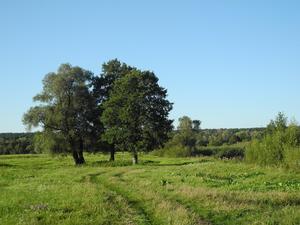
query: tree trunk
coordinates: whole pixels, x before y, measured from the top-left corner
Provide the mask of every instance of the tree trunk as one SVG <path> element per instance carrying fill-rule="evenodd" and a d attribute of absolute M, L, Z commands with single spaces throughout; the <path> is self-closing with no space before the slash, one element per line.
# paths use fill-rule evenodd
<path fill-rule="evenodd" d="M 76 166 L 77 165 L 81 165 L 85 163 L 85 160 L 83 154 L 83 142 L 81 139 L 79 142 L 79 148 L 76 148 L 78 147 L 74 144 L 71 144 L 72 150 L 72 155 Z"/>
<path fill-rule="evenodd" d="M 83 141 L 84 140 L 80 139 L 79 144 L 78 157 L 79 155 L 79 164 L 84 164 L 85 162 L 84 155 L 83 157 L 83 152 L 84 146 Z"/>
<path fill-rule="evenodd" d="M 72 149 L 72 154 L 74 161 L 75 165 L 78 165 L 79 163 L 79 157 L 77 152 L 76 149 Z"/>
<path fill-rule="evenodd" d="M 133 159 L 132 157 L 133 163 L 133 165 L 138 164 L 138 156 L 137 152 L 134 152 L 133 155 Z"/>
<path fill-rule="evenodd" d="M 113 147 L 110 152 L 110 157 L 109 161 L 115 161 L 115 151 L 114 147 Z"/>

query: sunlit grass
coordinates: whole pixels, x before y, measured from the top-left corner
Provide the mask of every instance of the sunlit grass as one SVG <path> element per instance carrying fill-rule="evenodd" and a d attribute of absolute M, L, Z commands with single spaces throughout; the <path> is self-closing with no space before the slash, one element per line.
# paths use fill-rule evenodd
<path fill-rule="evenodd" d="M 79 167 L 74 167 L 71 157 L 59 157 L 53 158 L 46 155 L 36 155 L 0 156 L 0 224 L 126 224 L 243 224 L 299 224 L 300 218 L 300 173 L 277 168 L 263 168 L 236 161 L 223 161 L 210 158 L 164 158 L 143 154 L 140 165 L 131 166 L 129 154 L 119 153 L 116 158 L 116 162 L 107 162 L 108 156 L 100 154 L 86 156 L 87 164 Z"/>

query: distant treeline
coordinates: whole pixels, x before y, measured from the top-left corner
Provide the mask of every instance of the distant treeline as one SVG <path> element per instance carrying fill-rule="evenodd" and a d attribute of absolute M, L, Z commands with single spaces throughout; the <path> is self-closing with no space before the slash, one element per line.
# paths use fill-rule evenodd
<path fill-rule="evenodd" d="M 207 147 L 222 146 L 231 145 L 243 142 L 248 142 L 254 139 L 258 139 L 262 138 L 266 128 L 243 128 L 241 129 L 199 129 L 194 136 L 190 136 L 192 142 L 194 142 L 195 146 L 202 147 Z M 43 152 L 43 149 L 39 149 L 39 144 L 34 138 L 35 133 L 0 133 L 0 154 L 31 154 Z M 179 130 L 174 130 L 170 135 L 172 137 L 179 133 Z M 101 149 L 97 150 L 106 152 L 107 150 Z M 88 151 L 90 149 L 85 149 Z"/>
<path fill-rule="evenodd" d="M 245 158 L 246 162 L 267 166 L 283 166 L 290 169 L 300 170 L 300 127 L 298 122 L 292 119 L 289 123 L 287 117 L 280 111 L 276 118 L 269 123 L 266 128 L 238 129 L 209 129 L 203 130 L 199 129 L 201 122 L 197 120 L 193 120 L 186 116 L 179 119 L 179 125 L 177 130 L 173 132 L 171 137 L 164 147 L 155 151 L 154 154 L 161 156 L 181 157 L 200 156 L 212 156 L 224 159 L 237 158 Z"/>
<path fill-rule="evenodd" d="M 262 128 L 220 129 L 201 129 L 201 120 L 193 120 L 186 116 L 184 116 L 179 119 L 179 124 L 176 130 L 170 134 L 170 138 L 163 148 L 157 150 L 153 153 L 160 156 L 180 157 L 199 156 L 215 156 L 221 158 L 244 158 L 245 146 L 253 140 L 261 140 L 265 136 L 266 128 Z"/>
<path fill-rule="evenodd" d="M 241 142 L 248 142 L 254 139 L 261 139 L 263 136 L 266 129 L 267 128 L 235 128 L 233 129 L 203 129 L 198 132 L 197 140 L 197 144 L 200 146 L 213 146 L 232 145 Z"/>
<path fill-rule="evenodd" d="M 27 154 L 34 153 L 34 149 L 33 142 L 34 133 L 0 133 L 0 154 Z"/>

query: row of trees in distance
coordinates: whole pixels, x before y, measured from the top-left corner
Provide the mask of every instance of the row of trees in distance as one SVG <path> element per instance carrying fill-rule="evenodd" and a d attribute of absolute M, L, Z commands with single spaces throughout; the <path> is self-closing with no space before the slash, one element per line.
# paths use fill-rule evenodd
<path fill-rule="evenodd" d="M 187 119 L 193 122 L 193 127 L 190 127 L 192 135 L 185 135 L 190 140 L 184 140 L 184 133 L 180 135 L 181 131 L 179 127 L 177 127 L 168 134 L 169 140 L 164 146 L 171 146 L 171 143 L 183 145 L 187 144 L 188 147 L 192 148 L 192 153 L 197 148 L 201 150 L 199 153 L 205 154 L 204 150 L 208 150 L 205 152 L 209 155 L 209 149 L 216 149 L 219 147 L 238 145 L 246 143 L 255 139 L 262 139 L 267 128 L 253 128 L 219 129 L 204 129 L 196 126 L 195 120 L 193 121 L 188 117 L 184 116 L 179 121 Z M 32 133 L 0 134 L 0 154 L 16 154 L 39 153 L 46 153 L 51 147 L 54 152 L 53 146 L 55 146 L 55 142 L 45 138 L 43 132 Z M 113 148 L 107 143 L 99 142 L 95 144 L 86 140 L 84 145 L 85 151 L 93 153 L 100 151 L 103 152 L 108 152 L 112 155 L 109 157 L 113 160 L 114 154 Z M 63 150 L 59 150 L 59 145 L 56 143 L 56 151 L 63 153 Z M 182 152 L 178 155 L 184 156 L 185 152 Z M 170 156 L 176 156 L 175 153 Z M 61 147 L 65 147 L 62 144 Z"/>
<path fill-rule="evenodd" d="M 180 156 L 182 157 L 187 156 L 203 155 L 207 156 L 216 155 L 220 157 L 243 157 L 244 149 L 245 145 L 252 140 L 256 139 L 260 139 L 264 136 L 265 128 L 232 129 L 201 129 L 201 121 L 197 120 L 192 120 L 189 116 L 184 116 L 179 119 L 177 129 L 170 134 L 170 140 L 166 143 L 164 147 L 160 149 L 155 151 L 155 154 L 162 156 L 171 156 L 175 157 Z"/>
<path fill-rule="evenodd" d="M 0 155 L 5 154 L 25 154 L 34 153 L 33 140 L 34 134 L 32 133 L 1 133 L 0 136 Z"/>

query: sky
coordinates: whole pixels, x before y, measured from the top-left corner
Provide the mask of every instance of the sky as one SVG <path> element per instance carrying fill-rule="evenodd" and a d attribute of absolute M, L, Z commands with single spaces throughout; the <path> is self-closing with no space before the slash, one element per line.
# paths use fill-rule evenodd
<path fill-rule="evenodd" d="M 22 115 L 34 104 L 31 98 L 42 90 L 42 78 L 48 73 L 56 71 L 60 64 L 67 63 L 85 68 L 97 75 L 101 73 L 101 64 L 115 57 L 128 64 L 144 70 L 153 70 L 159 78 L 160 85 L 168 89 L 168 99 L 175 103 L 170 117 L 175 120 L 184 115 L 201 120 L 203 128 L 240 128 L 264 126 L 282 110 L 286 115 L 300 120 L 300 1 L 254 0 L 150 0 L 51 0 L 45 1 L 35 0 L 0 0 L 0 132 L 24 132 L 25 128 L 22 123 Z"/>

